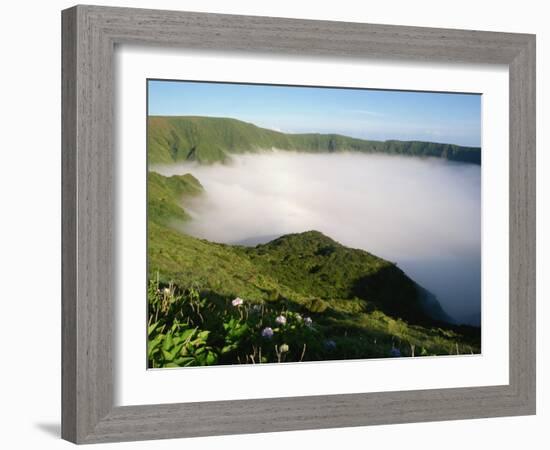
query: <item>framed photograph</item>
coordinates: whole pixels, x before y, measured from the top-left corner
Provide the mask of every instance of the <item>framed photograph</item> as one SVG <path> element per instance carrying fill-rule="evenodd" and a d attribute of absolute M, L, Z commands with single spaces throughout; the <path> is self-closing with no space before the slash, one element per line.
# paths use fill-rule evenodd
<path fill-rule="evenodd" d="M 76 444 L 535 414 L 535 39 L 534 35 L 87 6 L 76 6 L 62 12 L 63 144 L 62 436 Z"/>

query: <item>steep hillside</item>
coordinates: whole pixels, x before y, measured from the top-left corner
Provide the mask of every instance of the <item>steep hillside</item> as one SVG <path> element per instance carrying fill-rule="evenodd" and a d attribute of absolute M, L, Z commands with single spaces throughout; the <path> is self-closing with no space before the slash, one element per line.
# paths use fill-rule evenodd
<path fill-rule="evenodd" d="M 317 300 L 319 305 L 328 304 L 335 299 L 361 299 L 387 314 L 417 323 L 431 321 L 430 310 L 426 310 L 422 301 L 423 290 L 394 264 L 365 251 L 346 247 L 317 231 L 309 231 L 303 233 L 286 235 L 264 245 L 259 245 L 248 252 L 253 262 L 267 272 L 280 283 L 303 295 Z"/>
<path fill-rule="evenodd" d="M 412 356 L 480 353 L 480 333 L 478 328 L 454 326 L 446 322 L 446 317 L 435 297 L 419 286 L 394 264 L 362 250 L 348 248 L 317 231 L 285 235 L 266 244 L 250 247 L 220 244 L 192 237 L 181 231 L 181 225 L 191 219 L 184 209 L 186 200 L 203 192 L 200 182 L 190 175 L 166 177 L 150 172 L 148 179 L 148 239 L 147 260 L 149 284 L 148 297 L 149 310 L 148 353 L 149 367 L 169 367 L 197 365 L 369 358 L 393 356 Z M 273 334 L 266 337 L 266 330 Z"/>
<path fill-rule="evenodd" d="M 377 153 L 440 157 L 448 160 L 480 164 L 481 160 L 481 148 L 429 142 L 392 140 L 386 141 L 378 141 L 358 139 L 336 134 L 289 134 L 258 127 L 252 124 L 229 118 L 200 117 L 192 116 L 149 116 L 148 121 L 148 160 L 150 164 L 167 164 L 179 161 L 196 161 L 200 163 L 223 162 L 230 158 L 231 153 L 256 152 L 274 148 L 282 150 L 312 152 L 331 152 L 350 151 L 368 153 Z"/>
<path fill-rule="evenodd" d="M 182 198 L 186 196 L 194 196 L 203 192 L 203 188 L 199 181 L 191 174 L 177 175 L 169 177 L 165 177 L 155 172 L 148 172 L 147 192 L 148 220 L 163 224 L 176 220 L 186 220 L 190 218 L 181 206 Z"/>
<path fill-rule="evenodd" d="M 394 264 L 362 250 L 348 248 L 317 231 L 311 231 L 283 236 L 268 243 L 254 247 L 234 246 L 214 243 L 194 238 L 178 231 L 165 226 L 190 219 L 182 205 L 186 197 L 198 195 L 203 191 L 199 181 L 191 175 L 166 177 L 150 171 L 148 186 L 149 247 L 148 251 L 150 272 L 160 271 L 164 277 L 180 282 L 191 278 L 200 279 L 203 285 L 223 295 L 245 295 L 255 301 L 274 300 L 282 298 L 316 309 L 326 308 L 330 302 L 357 301 L 363 305 L 365 301 L 371 306 L 393 316 L 420 323 L 432 321 L 433 316 L 442 319 L 446 318 L 435 298 L 429 303 L 424 301 L 430 294 L 419 286 Z"/>

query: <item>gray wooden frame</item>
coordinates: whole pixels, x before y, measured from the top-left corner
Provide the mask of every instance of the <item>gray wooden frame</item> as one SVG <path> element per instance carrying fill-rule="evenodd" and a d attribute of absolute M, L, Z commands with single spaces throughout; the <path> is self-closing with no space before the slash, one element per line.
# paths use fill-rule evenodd
<path fill-rule="evenodd" d="M 86 443 L 262 432 L 535 414 L 535 35 L 319 21 L 87 6 L 78 6 L 62 11 L 62 361 L 62 438 L 78 443 Z M 114 200 L 113 164 L 116 150 L 113 141 L 113 55 L 115 43 L 147 44 L 195 49 L 320 56 L 334 58 L 382 58 L 424 61 L 506 64 L 509 68 L 510 96 L 510 284 L 510 376 L 509 385 L 482 387 L 247 400 L 114 407 L 112 355 L 114 290 L 113 233 Z"/>

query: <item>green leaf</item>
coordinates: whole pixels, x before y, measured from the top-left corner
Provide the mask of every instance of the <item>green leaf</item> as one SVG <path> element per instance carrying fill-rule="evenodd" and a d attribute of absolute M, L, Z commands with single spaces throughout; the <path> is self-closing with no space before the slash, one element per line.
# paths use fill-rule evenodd
<path fill-rule="evenodd" d="M 186 329 L 180 336 L 180 340 L 183 341 L 189 340 L 193 335 L 195 333 L 196 329 Z"/>
<path fill-rule="evenodd" d="M 198 338 L 203 340 L 206 341 L 210 333 L 211 332 L 206 330 L 198 333 Z"/>
<path fill-rule="evenodd" d="M 158 348 L 159 345 L 163 338 L 163 335 L 157 335 L 153 340 L 149 340 L 147 345 L 148 347 L 148 354 L 150 355 L 154 353 Z"/>
<path fill-rule="evenodd" d="M 158 322 L 156 322 L 152 324 L 148 327 L 148 335 L 149 337 L 156 328 L 158 326 Z"/>
<path fill-rule="evenodd" d="M 173 338 L 171 334 L 167 334 L 165 338 L 162 346 L 163 350 L 169 350 L 172 346 L 173 348 Z"/>
<path fill-rule="evenodd" d="M 206 358 L 206 364 L 209 365 L 215 364 L 217 361 L 217 355 L 214 353 L 210 351 L 208 351 Z"/>
<path fill-rule="evenodd" d="M 238 340 L 248 332 L 249 328 L 247 324 L 242 324 L 237 327 L 230 330 L 228 334 L 229 339 L 232 340 Z"/>
<path fill-rule="evenodd" d="M 227 345 L 222 348 L 221 353 L 224 354 L 228 353 L 235 350 L 237 347 L 237 345 L 233 344 L 229 345 Z"/>
<path fill-rule="evenodd" d="M 149 350 L 148 353 L 148 358 L 153 360 L 155 356 L 158 352 L 158 349 L 154 348 L 156 349 Z"/>
<path fill-rule="evenodd" d="M 173 362 L 179 366 L 183 366 L 189 363 L 190 362 L 194 361 L 194 358 L 192 357 L 180 357 L 176 359 Z"/>
<path fill-rule="evenodd" d="M 174 357 L 173 356 L 172 354 L 164 349 L 162 349 L 162 353 L 166 361 L 172 361 Z"/>
<path fill-rule="evenodd" d="M 183 344 L 180 344 L 176 346 L 170 351 L 171 356 L 172 354 L 172 359 L 175 359 L 179 354 L 183 346 Z"/>

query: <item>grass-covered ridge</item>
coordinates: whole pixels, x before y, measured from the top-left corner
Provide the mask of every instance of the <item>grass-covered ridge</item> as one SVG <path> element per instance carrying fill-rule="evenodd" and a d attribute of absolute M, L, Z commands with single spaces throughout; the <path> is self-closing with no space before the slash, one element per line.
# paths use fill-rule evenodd
<path fill-rule="evenodd" d="M 195 238 L 180 231 L 182 223 L 191 219 L 185 211 L 186 200 L 203 192 L 200 182 L 190 175 L 167 177 L 151 172 L 148 178 L 148 241 L 149 363 L 151 367 L 169 367 L 193 365 L 370 358 L 375 357 L 480 353 L 480 330 L 472 327 L 457 327 L 444 322 L 445 316 L 438 303 L 394 264 L 365 251 L 346 247 L 317 231 L 311 231 L 283 236 L 268 243 L 254 247 L 228 245 Z"/>
<path fill-rule="evenodd" d="M 148 218 L 158 223 L 166 223 L 176 220 L 186 220 L 190 218 L 181 205 L 182 198 L 186 196 L 194 196 L 203 192 L 203 188 L 199 181 L 191 174 L 177 175 L 166 177 L 154 172 L 148 172 L 147 195 Z"/>
<path fill-rule="evenodd" d="M 222 162 L 228 160 L 231 154 L 260 151 L 275 148 L 281 150 L 311 152 L 334 152 L 349 151 L 367 153 L 377 153 L 444 158 L 449 160 L 477 164 L 481 164 L 481 149 L 477 147 L 467 147 L 450 144 L 416 141 L 402 141 L 392 140 L 384 141 L 364 140 L 336 134 L 294 134 L 284 133 L 259 127 L 253 124 L 230 118 L 201 117 L 197 116 L 148 116 L 148 160 L 150 164 L 168 164 L 180 161 L 196 161 L 200 163 Z"/>

